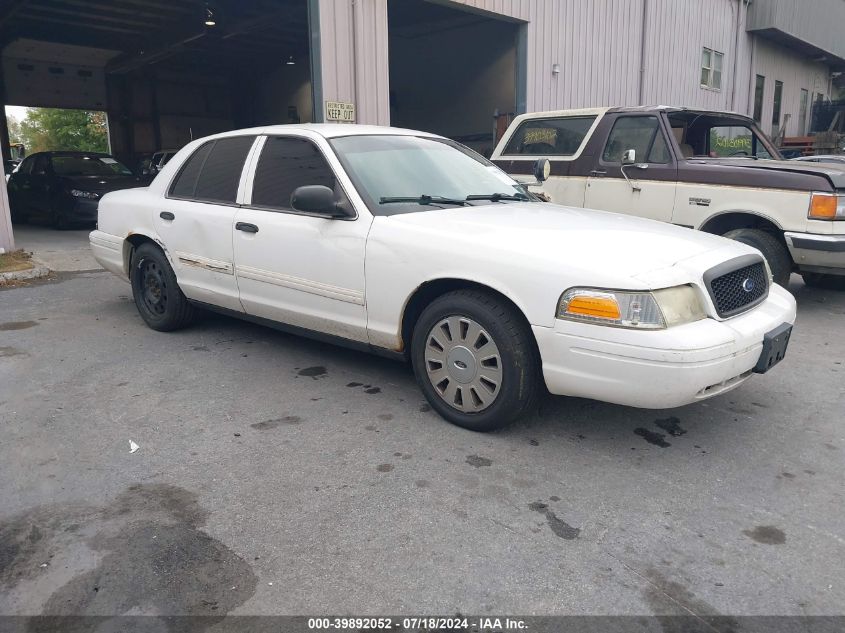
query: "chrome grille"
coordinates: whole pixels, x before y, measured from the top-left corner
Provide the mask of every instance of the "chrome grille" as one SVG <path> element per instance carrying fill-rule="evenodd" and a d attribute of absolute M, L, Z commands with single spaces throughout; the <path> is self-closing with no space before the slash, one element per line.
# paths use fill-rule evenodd
<path fill-rule="evenodd" d="M 726 262 L 711 269 L 705 273 L 704 280 L 719 316 L 724 318 L 736 315 L 749 309 L 764 300 L 768 293 L 768 277 L 764 262 L 757 256 L 749 255 Z"/>

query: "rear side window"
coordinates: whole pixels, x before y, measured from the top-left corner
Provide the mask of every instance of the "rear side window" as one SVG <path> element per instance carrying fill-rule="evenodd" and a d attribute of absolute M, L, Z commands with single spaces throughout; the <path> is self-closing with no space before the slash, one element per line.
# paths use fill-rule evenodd
<path fill-rule="evenodd" d="M 595 116 L 583 117 L 546 118 L 526 121 L 521 124 L 509 141 L 503 153 L 505 155 L 521 154 L 535 156 L 572 156 L 577 152 L 590 128 L 595 120 Z"/>
<path fill-rule="evenodd" d="M 218 139 L 202 146 L 188 159 L 171 187 L 170 195 L 174 197 L 187 198 L 202 201 L 235 204 L 239 182 L 246 158 L 255 140 L 251 135 Z"/>
<path fill-rule="evenodd" d="M 291 197 L 297 187 L 309 185 L 322 185 L 334 189 L 336 182 L 334 174 L 321 153 L 311 142 L 303 139 L 276 137 L 270 137 L 266 141 L 256 168 L 251 205 L 274 209 L 289 210 Z"/>

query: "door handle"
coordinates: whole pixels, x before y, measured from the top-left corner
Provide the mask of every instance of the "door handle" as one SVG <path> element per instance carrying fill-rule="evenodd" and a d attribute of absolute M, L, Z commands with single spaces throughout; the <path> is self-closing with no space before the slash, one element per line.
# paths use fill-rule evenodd
<path fill-rule="evenodd" d="M 602 177 L 607 175 L 607 171 L 603 170 L 593 170 L 590 172 L 590 176 L 595 177 Z"/>
<path fill-rule="evenodd" d="M 260 230 L 256 225 L 249 223 L 237 222 L 234 229 L 241 231 L 249 233 L 256 233 Z"/>
<path fill-rule="evenodd" d="M 160 218 L 169 221 L 171 221 L 175 219 L 175 215 L 170 212 L 164 211 L 159 213 L 160 217 Z"/>

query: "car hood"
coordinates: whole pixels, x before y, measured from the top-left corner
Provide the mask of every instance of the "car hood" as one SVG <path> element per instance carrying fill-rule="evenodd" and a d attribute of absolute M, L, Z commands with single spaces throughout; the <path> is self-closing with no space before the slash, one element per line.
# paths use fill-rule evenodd
<path fill-rule="evenodd" d="M 673 267 L 685 260 L 699 258 L 695 268 L 700 268 L 701 262 L 707 265 L 756 251 L 746 245 L 717 236 L 661 222 L 621 214 L 542 203 L 522 203 L 513 202 L 470 207 L 449 208 L 381 217 L 377 220 L 412 228 L 419 234 L 420 242 L 436 248 L 440 237 L 450 243 L 460 242 L 464 251 L 455 255 L 462 256 L 471 249 L 483 256 L 505 258 L 516 266 L 552 269 L 556 267 L 578 268 L 604 278 L 638 278 L 642 281 L 653 278 L 648 273 Z M 695 278 L 700 278 L 702 270 L 684 271 L 686 278 L 692 271 Z M 703 254 L 717 254 L 702 259 Z"/>
<path fill-rule="evenodd" d="M 62 177 L 62 181 L 70 188 L 80 189 L 80 190 L 102 194 L 112 191 L 143 186 L 139 179 L 133 176 L 124 176 L 116 175 L 114 176 L 86 176 Z"/>
<path fill-rule="evenodd" d="M 798 161 L 758 160 L 747 158 L 725 158 L 723 159 L 688 159 L 689 162 L 711 165 L 717 165 L 756 170 L 774 171 L 821 176 L 827 178 L 836 189 L 845 189 L 845 165 L 838 165 L 834 163 L 815 163 Z"/>

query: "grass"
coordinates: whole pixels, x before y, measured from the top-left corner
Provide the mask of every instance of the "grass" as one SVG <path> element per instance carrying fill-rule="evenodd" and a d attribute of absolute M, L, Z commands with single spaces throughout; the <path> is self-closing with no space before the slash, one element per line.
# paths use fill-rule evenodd
<path fill-rule="evenodd" d="M 33 268 L 34 266 L 31 260 L 31 254 L 22 250 L 17 250 L 7 253 L 0 254 L 0 273 L 27 270 Z"/>

